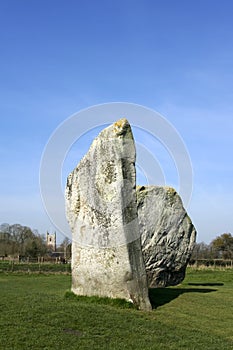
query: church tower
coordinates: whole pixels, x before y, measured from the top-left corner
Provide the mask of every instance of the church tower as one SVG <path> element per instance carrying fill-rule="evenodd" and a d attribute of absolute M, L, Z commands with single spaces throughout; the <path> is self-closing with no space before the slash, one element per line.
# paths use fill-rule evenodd
<path fill-rule="evenodd" d="M 47 245 L 49 248 L 50 249 L 54 252 L 56 251 L 56 232 L 53 233 L 55 234 L 49 234 L 47 231 L 46 237 Z"/>

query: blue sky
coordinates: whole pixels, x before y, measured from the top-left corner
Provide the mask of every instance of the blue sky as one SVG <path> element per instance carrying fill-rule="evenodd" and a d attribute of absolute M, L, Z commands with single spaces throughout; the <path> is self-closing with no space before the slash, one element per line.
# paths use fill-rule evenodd
<path fill-rule="evenodd" d="M 0 222 L 19 223 L 36 228 L 42 233 L 54 229 L 44 211 L 40 196 L 39 181 L 40 160 L 44 148 L 51 134 L 66 118 L 80 110 L 96 104 L 118 101 L 140 104 L 158 111 L 175 127 L 184 140 L 192 161 L 194 177 L 193 195 L 188 211 L 198 231 L 198 241 L 209 242 L 223 232 L 233 232 L 233 188 L 232 184 L 233 174 L 232 154 L 233 144 L 233 25 L 232 17 L 233 7 L 232 0 L 188 0 L 109 1 L 21 0 L 0 1 L 0 107 L 1 129 L 0 149 L 1 161 L 0 184 L 0 199 L 1 203 Z M 168 182 L 176 183 L 173 172 L 166 168 Z M 83 153 L 88 146 L 81 142 L 79 149 Z M 161 156 L 159 148 L 154 148 L 157 158 Z"/>

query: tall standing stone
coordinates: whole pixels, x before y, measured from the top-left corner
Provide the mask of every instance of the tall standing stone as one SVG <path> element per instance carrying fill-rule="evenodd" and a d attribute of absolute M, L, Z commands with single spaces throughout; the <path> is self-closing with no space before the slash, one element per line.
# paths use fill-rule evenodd
<path fill-rule="evenodd" d="M 196 231 L 186 211 L 183 206 L 181 198 L 173 188 L 156 186 L 137 186 L 138 215 L 142 242 L 143 253 L 148 279 L 149 287 L 165 287 L 171 285 L 177 285 L 184 279 L 187 264 L 191 256 L 195 241 L 196 235 Z"/>
<path fill-rule="evenodd" d="M 137 211 L 135 173 L 135 147 L 131 127 L 126 119 L 122 119 L 103 130 L 93 142 L 88 152 L 67 179 L 66 196 L 66 207 L 67 217 L 72 233 L 72 289 L 75 294 L 88 296 L 95 295 L 116 298 L 122 298 L 133 301 L 140 309 L 147 310 L 151 308 L 148 296 L 147 278 L 142 254 Z"/>

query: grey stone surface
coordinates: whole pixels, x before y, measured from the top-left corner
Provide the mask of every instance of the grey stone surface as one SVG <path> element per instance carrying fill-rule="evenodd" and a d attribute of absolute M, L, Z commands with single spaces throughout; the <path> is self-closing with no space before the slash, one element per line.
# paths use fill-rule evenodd
<path fill-rule="evenodd" d="M 132 132 L 127 119 L 121 119 L 101 132 L 93 142 L 88 152 L 67 179 L 66 196 L 66 209 L 67 217 L 72 233 L 72 291 L 79 295 L 97 295 L 130 300 L 144 310 L 150 310 L 151 306 L 149 301 L 147 279 L 142 253 L 137 211 L 135 176 L 135 147 Z"/>
<path fill-rule="evenodd" d="M 138 214 L 140 230 L 141 234 L 143 255 L 148 278 L 149 287 L 163 287 L 171 285 L 177 285 L 184 279 L 186 267 L 191 255 L 195 243 L 196 235 L 196 231 L 186 211 L 183 206 L 181 198 L 173 188 L 156 186 L 138 186 L 137 189 Z"/>

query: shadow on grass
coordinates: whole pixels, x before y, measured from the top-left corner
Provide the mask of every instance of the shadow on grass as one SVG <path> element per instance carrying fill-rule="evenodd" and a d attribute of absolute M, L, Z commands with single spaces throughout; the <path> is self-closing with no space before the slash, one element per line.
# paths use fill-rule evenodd
<path fill-rule="evenodd" d="M 153 288 L 149 289 L 149 296 L 151 303 L 153 309 L 156 309 L 158 307 L 168 303 L 185 293 L 208 293 L 217 291 L 216 289 L 212 289 L 202 288 L 204 289 L 198 288 Z"/>
<path fill-rule="evenodd" d="M 188 285 L 195 286 L 222 286 L 225 284 L 223 283 L 218 283 L 215 282 L 211 283 L 188 283 Z"/>

